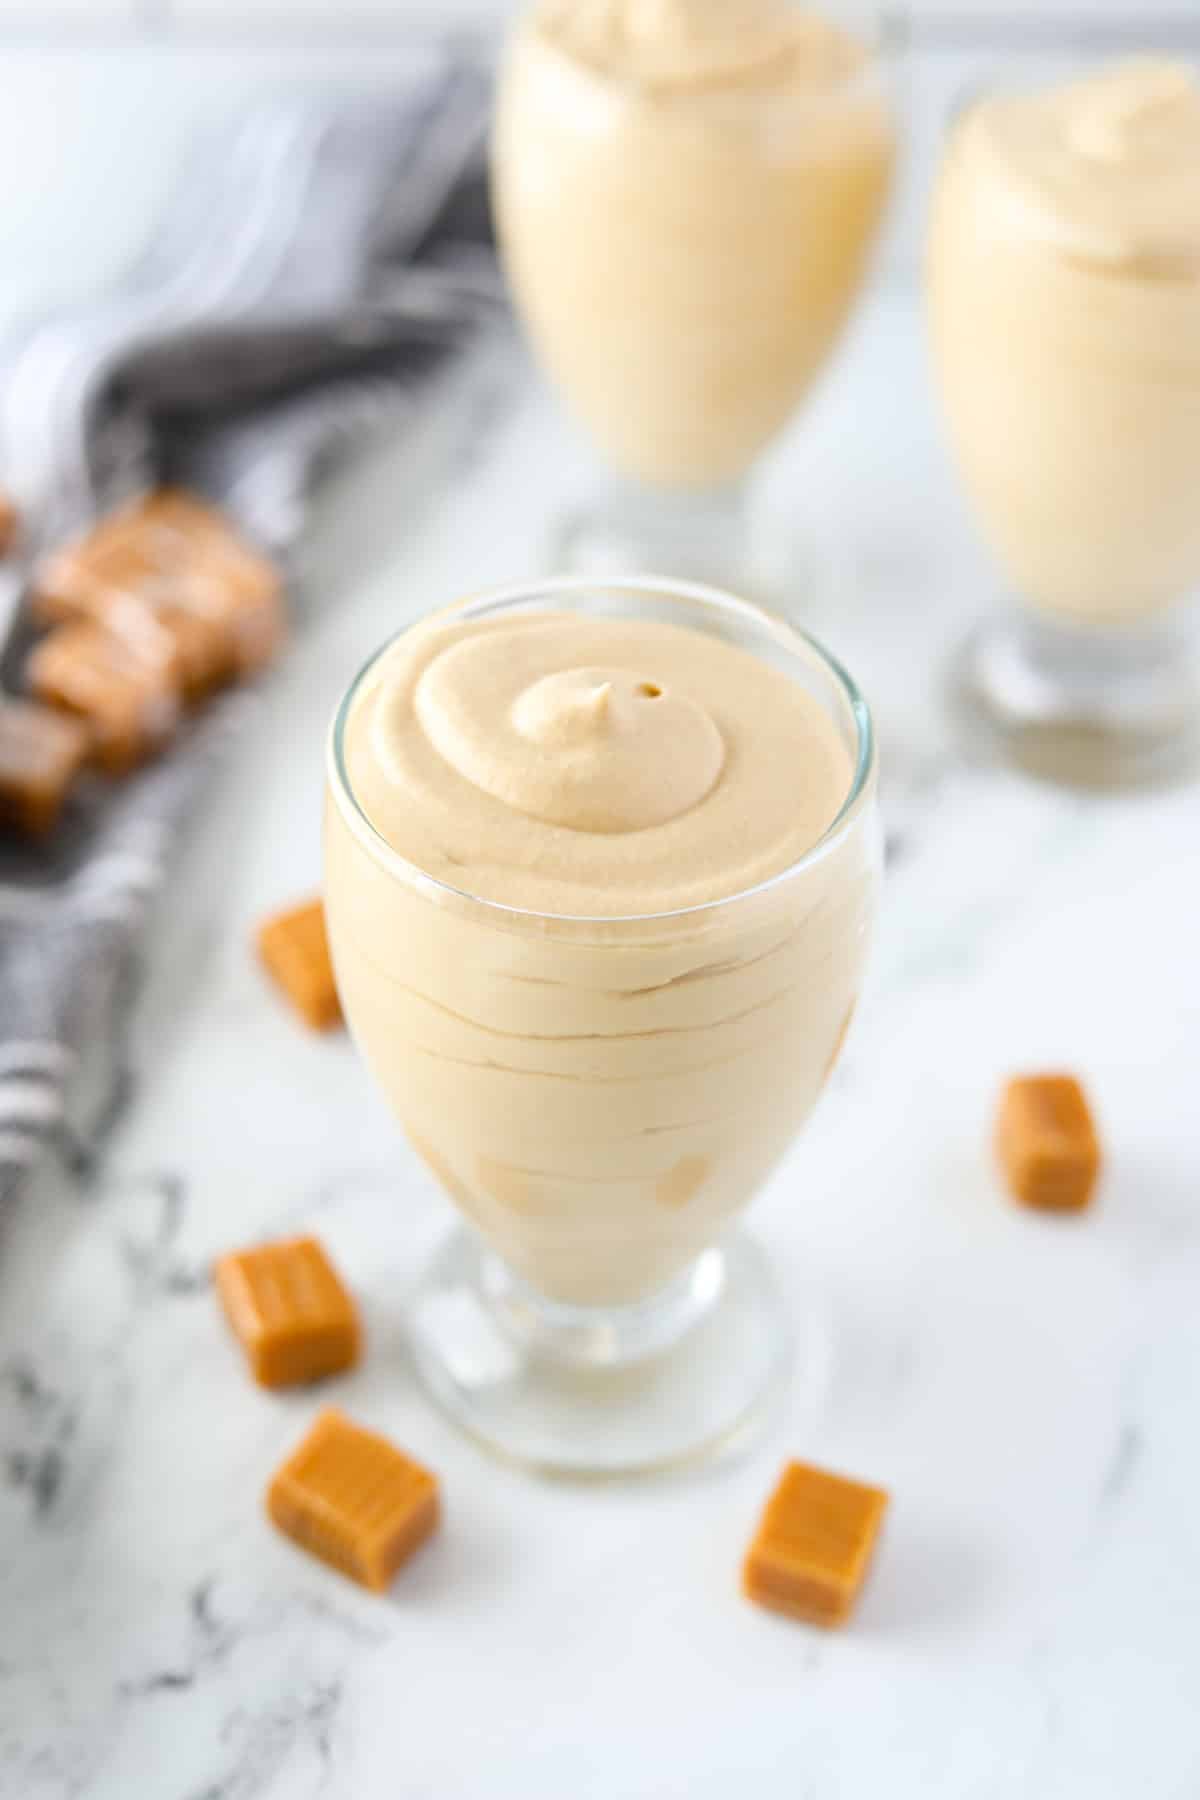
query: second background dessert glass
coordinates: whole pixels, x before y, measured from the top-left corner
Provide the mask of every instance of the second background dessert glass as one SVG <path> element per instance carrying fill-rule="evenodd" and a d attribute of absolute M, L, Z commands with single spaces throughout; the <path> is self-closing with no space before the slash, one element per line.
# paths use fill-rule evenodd
<path fill-rule="evenodd" d="M 788 421 L 822 367 L 859 293 L 888 192 L 895 144 L 887 77 L 893 31 L 873 8 L 838 6 L 813 10 L 782 0 L 616 0 L 572 9 L 543 0 L 529 8 L 510 42 L 502 71 L 493 144 L 493 191 L 501 247 L 514 298 L 541 363 L 613 470 L 610 487 L 560 525 L 556 565 L 599 572 L 647 567 L 742 588 L 768 562 L 746 533 L 746 479 L 757 458 Z"/>
<path fill-rule="evenodd" d="M 982 90 L 953 119 L 934 201 L 928 256 L 929 327 L 945 419 L 964 485 L 1015 599 L 974 631 L 956 665 L 956 686 L 972 734 L 1025 769 L 1082 785 L 1107 786 L 1171 776 L 1195 761 L 1200 710 L 1195 607 L 1200 593 L 1200 80 L 1186 62 L 1141 56 L 1069 76 L 1044 70 Z"/>

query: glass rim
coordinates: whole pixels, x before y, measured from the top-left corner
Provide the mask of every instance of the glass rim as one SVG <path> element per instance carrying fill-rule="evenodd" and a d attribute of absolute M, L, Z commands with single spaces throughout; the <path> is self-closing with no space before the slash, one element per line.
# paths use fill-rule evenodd
<path fill-rule="evenodd" d="M 876 768 L 876 738 L 870 707 L 844 665 L 812 635 L 779 615 L 724 590 L 705 584 L 653 575 L 592 576 L 574 575 L 508 584 L 478 591 L 401 626 L 373 651 L 350 682 L 335 711 L 327 738 L 327 770 L 330 789 L 348 825 L 376 858 L 410 885 L 429 885 L 445 895 L 497 916 L 567 925 L 625 926 L 663 922 L 720 910 L 768 893 L 824 859 L 848 834 L 861 811 Z M 728 895 L 661 911 L 615 914 L 560 913 L 516 906 L 479 895 L 434 876 L 399 853 L 371 821 L 355 793 L 345 760 L 345 732 L 351 709 L 371 673 L 396 642 L 422 625 L 560 596 L 604 592 L 629 595 L 646 594 L 695 601 L 754 624 L 779 640 L 785 648 L 802 648 L 831 676 L 845 703 L 855 730 L 855 761 L 848 790 L 834 818 L 808 850 L 771 876 Z"/>

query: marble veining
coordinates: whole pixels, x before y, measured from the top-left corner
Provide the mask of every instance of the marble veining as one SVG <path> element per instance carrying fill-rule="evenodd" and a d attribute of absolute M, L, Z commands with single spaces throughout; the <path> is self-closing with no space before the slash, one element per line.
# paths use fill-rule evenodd
<path fill-rule="evenodd" d="M 65 1462 L 78 1420 L 74 1406 L 45 1382 L 35 1365 L 26 1356 L 15 1355 L 0 1370 L 0 1378 L 16 1417 L 16 1427 L 4 1455 L 4 1477 L 10 1488 L 27 1497 L 33 1521 L 42 1522 L 50 1515 L 62 1485 Z"/>
<path fill-rule="evenodd" d="M 1135 1421 L 1129 1420 L 1121 1424 L 1111 1456 L 1103 1474 L 1099 1493 L 1098 1510 L 1106 1510 L 1117 1505 L 1133 1479 L 1144 1450 L 1143 1428 Z"/>
<path fill-rule="evenodd" d="M 385 461 L 330 497 L 309 550 L 304 629 L 190 839 L 147 942 L 121 1088 L 94 1094 L 0 1231 L 0 1797 L 39 1800 L 721 1800 L 741 1790 L 773 1800 L 1073 1800 L 1194 1800 L 1200 1792 L 1200 1532 L 1194 1398 L 1200 1384 L 1200 1199 L 1193 1111 L 1200 1042 L 1196 789 L 1108 798 L 1058 794 L 964 758 L 948 733 L 938 676 L 951 642 L 989 598 L 994 578 L 967 528 L 932 421 L 912 300 L 885 292 L 869 307 L 811 413 L 762 474 L 762 521 L 798 535 L 797 565 L 826 575 L 786 598 L 859 676 L 879 721 L 889 869 L 870 985 L 822 1108 L 753 1214 L 799 1316 L 815 1309 L 833 1333 L 829 1389 L 814 1408 L 801 1381 L 768 1439 L 735 1463 L 657 1484 L 587 1490 L 538 1483 L 487 1462 L 439 1420 L 416 1389 L 404 1354 L 403 1295 L 447 1218 L 343 1039 L 306 1036 L 268 993 L 248 947 L 256 918 L 317 884 L 323 729 L 338 693 L 379 638 L 426 605 L 540 568 L 553 516 L 594 477 L 566 425 L 527 377 L 480 389 L 480 446 L 454 454 L 371 528 L 399 478 Z M 265 1481 L 325 1398 L 390 1433 L 444 1476 L 447 1524 L 385 1599 L 362 1594 L 273 1535 L 260 1509 Z M 737 1596 L 737 1564 L 765 1493 L 789 1453 L 887 1484 L 894 1501 L 870 1588 L 850 1630 L 828 1638 L 756 1613 Z M 362 1368 L 314 1395 L 268 1395 L 250 1385 L 209 1291 L 212 1257 L 232 1245 L 317 1228 L 363 1301 L 370 1351 Z M 1097 1209 L 1080 1220 L 1036 1218 L 1007 1203 L 992 1170 L 987 1136 L 998 1083 L 1014 1067 L 1076 1066 L 1092 1085 L 1110 1155 Z"/>

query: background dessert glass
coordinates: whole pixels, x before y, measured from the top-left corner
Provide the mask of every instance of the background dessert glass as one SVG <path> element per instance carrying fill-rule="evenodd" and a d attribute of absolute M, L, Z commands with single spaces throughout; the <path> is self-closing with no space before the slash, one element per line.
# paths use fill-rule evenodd
<path fill-rule="evenodd" d="M 873 739 L 868 710 L 847 674 L 812 640 L 735 597 L 654 578 L 602 583 L 570 578 L 470 601 L 457 616 L 482 619 L 531 609 L 673 621 L 739 646 L 783 669 L 815 697 L 845 745 L 852 774 L 833 823 L 803 857 L 757 888 L 708 904 L 641 917 L 549 917 L 486 901 L 432 879 L 400 857 L 373 828 L 350 784 L 345 745 L 347 725 L 380 660 L 374 657 L 343 699 L 330 736 L 325 901 L 340 990 L 352 1032 L 417 1150 L 467 1221 L 433 1263 L 409 1313 L 416 1363 L 432 1396 L 475 1437 L 506 1456 L 542 1469 L 593 1475 L 668 1466 L 717 1449 L 758 1417 L 787 1369 L 790 1318 L 759 1251 L 729 1229 L 801 1127 L 834 1065 L 855 1005 L 876 904 L 880 860 Z M 428 1072 L 426 1033 L 441 1017 L 485 1035 L 505 1029 L 508 1067 L 462 1062 L 450 1084 Z M 570 1075 L 538 1076 L 549 1058 L 570 1057 Z"/>
<path fill-rule="evenodd" d="M 887 196 L 895 150 L 886 66 L 896 27 L 871 7 L 790 5 L 787 0 L 671 0 L 655 7 L 615 0 L 592 11 L 625 27 L 626 66 L 546 25 L 552 6 L 530 6 L 508 45 L 499 88 L 492 150 L 493 194 L 502 254 L 514 299 L 543 368 L 615 473 L 606 492 L 562 523 L 556 550 L 560 566 L 603 572 L 644 567 L 740 586 L 766 561 L 745 533 L 745 483 L 753 463 L 787 423 L 822 368 L 861 288 Z"/>
<path fill-rule="evenodd" d="M 1091 74 L 1085 85 L 1042 77 L 981 92 L 960 108 L 951 126 L 931 218 L 927 281 L 932 348 L 949 436 L 978 522 L 1016 594 L 1016 603 L 975 629 L 954 666 L 956 691 L 970 728 L 999 752 L 1033 771 L 1089 785 L 1114 785 L 1173 773 L 1195 756 L 1200 695 L 1194 662 L 1195 596 L 1200 590 L 1200 91 L 1184 65 L 1141 57 Z M 1048 97 L 1064 109 L 1061 119 L 1038 118 L 1034 141 L 1018 147 L 983 130 L 996 103 Z M 1195 206 L 1178 206 L 1179 182 L 1189 182 Z"/>

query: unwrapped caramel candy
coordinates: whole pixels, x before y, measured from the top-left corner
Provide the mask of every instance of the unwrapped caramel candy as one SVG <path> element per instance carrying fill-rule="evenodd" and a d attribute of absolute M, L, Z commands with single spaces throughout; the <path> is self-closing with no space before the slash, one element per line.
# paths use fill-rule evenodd
<path fill-rule="evenodd" d="M 220 622 L 176 602 L 164 602 L 157 604 L 146 616 L 146 624 L 157 627 L 174 653 L 185 698 L 193 705 L 203 701 L 231 677 L 228 637 Z M 120 617 L 111 620 L 108 628 L 119 632 L 141 629 L 131 617 L 123 624 Z"/>
<path fill-rule="evenodd" d="M 137 529 L 149 534 L 156 545 L 175 547 L 191 577 L 181 590 L 177 602 L 194 615 L 218 626 L 226 635 L 236 675 L 246 676 L 257 672 L 275 657 L 286 635 L 286 616 L 281 577 L 273 561 L 251 547 L 220 511 L 197 496 L 177 487 L 150 492 L 127 511 Z"/>
<path fill-rule="evenodd" d="M 384 1592 L 408 1557 L 432 1534 L 440 1518 L 438 1480 L 381 1436 L 359 1426 L 334 1408 L 320 1413 L 305 1439 L 274 1476 L 267 1493 L 267 1512 L 276 1526 L 299 1546 L 367 1588 Z"/>
<path fill-rule="evenodd" d="M 97 532 L 100 541 L 89 549 L 63 552 L 60 560 L 70 566 L 77 557 L 81 564 L 74 581 L 64 577 L 51 598 L 39 590 L 34 599 L 34 618 L 43 622 L 88 620 L 129 643 L 136 652 L 155 654 L 173 663 L 186 698 L 197 702 L 234 675 L 236 664 L 229 636 L 219 623 L 181 603 L 181 594 L 192 578 L 187 571 L 163 572 L 147 547 L 126 539 L 106 539 L 103 526 Z"/>
<path fill-rule="evenodd" d="M 139 611 L 162 614 L 180 639 L 188 666 L 188 693 L 201 694 L 225 679 L 256 672 L 273 658 L 286 632 L 281 579 L 272 562 L 251 549 L 216 509 L 180 489 L 164 489 L 140 496 L 42 564 L 35 579 L 34 615 L 43 622 L 88 618 L 115 630 L 138 629 Z M 191 620 L 190 632 L 179 620 Z"/>
<path fill-rule="evenodd" d="M 21 521 L 19 509 L 6 493 L 0 490 L 0 557 L 7 556 L 14 547 L 20 532 Z"/>
<path fill-rule="evenodd" d="M 885 1491 L 797 1462 L 788 1463 L 766 1508 L 743 1565 L 743 1592 L 759 1605 L 811 1623 L 833 1626 L 848 1618 L 863 1583 L 888 1501 Z"/>
<path fill-rule="evenodd" d="M 315 1030 L 327 1030 L 339 1024 L 342 1016 L 329 947 L 322 902 L 315 899 L 268 918 L 259 928 L 256 939 L 260 958 L 275 981 L 304 1020 Z"/>
<path fill-rule="evenodd" d="M 167 744 L 180 719 L 183 698 L 177 653 L 162 643 L 135 644 L 88 623 L 64 625 L 48 634 L 35 648 L 28 662 L 27 677 L 31 691 L 41 702 L 82 718 L 90 730 L 95 758 L 107 772 L 117 775 L 126 773 Z"/>
<path fill-rule="evenodd" d="M 69 787 L 89 755 L 90 737 L 84 724 L 62 713 L 27 702 L 6 699 L 0 703 L 0 827 L 11 828 L 29 837 L 45 837 L 58 821 Z"/>
<path fill-rule="evenodd" d="M 997 1152 L 1008 1184 L 1015 1197 L 1026 1206 L 1041 1210 L 1081 1210 L 1091 1202 L 1103 1159 L 1097 1133 L 1084 1090 L 1076 1077 L 1062 1073 L 1013 1077 L 1004 1087 L 996 1127 Z"/>
<path fill-rule="evenodd" d="M 277 1388 L 308 1383 L 352 1367 L 361 1354 L 361 1330 L 357 1307 L 317 1239 L 304 1237 L 262 1245 L 221 1257 L 215 1266 L 214 1279 L 225 1313 L 245 1353 L 254 1379 L 262 1386 Z"/>

